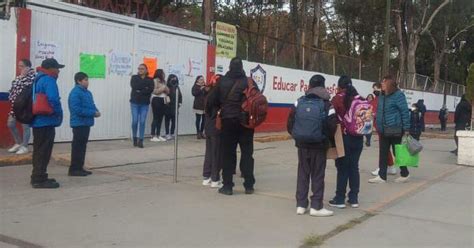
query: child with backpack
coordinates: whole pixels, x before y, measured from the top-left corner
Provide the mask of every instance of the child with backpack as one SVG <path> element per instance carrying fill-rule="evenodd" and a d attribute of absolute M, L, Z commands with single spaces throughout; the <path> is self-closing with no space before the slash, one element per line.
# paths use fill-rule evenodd
<path fill-rule="evenodd" d="M 311 197 L 310 215 L 319 217 L 332 216 L 334 212 L 323 208 L 324 184 L 325 171 L 326 167 L 326 154 L 329 147 L 329 141 L 330 137 L 334 137 L 337 121 L 335 112 L 330 101 L 330 94 L 325 88 L 325 78 L 320 75 L 315 75 L 310 79 L 309 88 L 305 95 L 296 102 L 289 115 L 287 128 L 289 132 L 295 140 L 295 144 L 298 149 L 298 170 L 296 195 L 297 207 L 297 214 L 302 215 L 306 213 L 309 205 L 308 196 L 309 187 L 311 182 L 311 189 L 313 193 Z"/>

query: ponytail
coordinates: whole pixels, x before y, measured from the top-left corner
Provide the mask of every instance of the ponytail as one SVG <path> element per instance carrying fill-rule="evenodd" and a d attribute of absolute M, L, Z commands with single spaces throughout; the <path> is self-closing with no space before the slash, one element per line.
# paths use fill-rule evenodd
<path fill-rule="evenodd" d="M 339 80 L 338 81 L 338 87 L 342 89 L 345 89 L 345 95 L 343 101 L 345 109 L 347 110 L 350 108 L 353 98 L 358 95 L 358 93 L 354 86 L 352 84 L 352 80 L 347 76 L 341 76 Z"/>

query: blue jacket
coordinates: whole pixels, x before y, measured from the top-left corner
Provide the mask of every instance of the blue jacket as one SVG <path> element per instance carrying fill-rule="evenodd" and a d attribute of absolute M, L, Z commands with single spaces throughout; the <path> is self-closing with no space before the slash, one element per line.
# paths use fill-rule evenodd
<path fill-rule="evenodd" d="M 398 90 L 388 96 L 382 95 L 379 97 L 377 111 L 377 126 L 379 133 L 383 134 L 384 130 L 384 126 L 395 127 L 401 126 L 404 131 L 410 131 L 410 113 L 408 107 L 407 101 L 405 95 L 401 90 Z M 383 108 L 385 104 L 385 109 Z"/>
<path fill-rule="evenodd" d="M 35 78 L 34 83 L 34 93 L 43 93 L 47 95 L 48 101 L 50 105 L 53 109 L 53 114 L 49 115 L 36 115 L 31 125 L 33 128 L 46 127 L 57 127 L 62 124 L 63 116 L 63 111 L 61 105 L 59 93 L 57 83 L 57 79 L 41 72 L 38 72 Z"/>
<path fill-rule="evenodd" d="M 70 114 L 70 126 L 73 127 L 87 126 L 89 127 L 94 125 L 94 117 L 96 112 L 98 111 L 94 103 L 92 93 L 82 86 L 77 84 L 71 91 L 69 95 L 68 102 Z"/>

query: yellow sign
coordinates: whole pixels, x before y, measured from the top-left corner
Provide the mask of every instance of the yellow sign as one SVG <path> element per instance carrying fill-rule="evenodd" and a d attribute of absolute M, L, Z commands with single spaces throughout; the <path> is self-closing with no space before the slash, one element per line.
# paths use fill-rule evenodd
<path fill-rule="evenodd" d="M 216 56 L 219 57 L 232 58 L 236 57 L 237 43 L 237 30 L 235 26 L 221 22 L 216 22 L 216 39 L 217 43 L 216 48 Z"/>

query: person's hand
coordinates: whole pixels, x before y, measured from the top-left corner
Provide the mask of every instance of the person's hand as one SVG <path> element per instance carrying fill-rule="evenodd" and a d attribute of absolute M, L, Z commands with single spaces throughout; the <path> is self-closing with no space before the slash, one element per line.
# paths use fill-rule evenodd
<path fill-rule="evenodd" d="M 94 116 L 96 118 L 100 117 L 101 115 L 101 113 L 97 111 L 96 112 Z"/>

